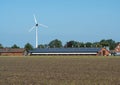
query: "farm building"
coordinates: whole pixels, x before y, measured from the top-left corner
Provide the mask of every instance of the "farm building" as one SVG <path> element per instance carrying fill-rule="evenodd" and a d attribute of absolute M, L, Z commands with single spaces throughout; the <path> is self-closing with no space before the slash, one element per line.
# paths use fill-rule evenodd
<path fill-rule="evenodd" d="M 15 49 L 17 48 L 13 49 L 14 48 L 2 48 L 4 49 L 0 49 L 0 56 L 23 56 L 25 53 L 25 49 L 19 48 Z"/>
<path fill-rule="evenodd" d="M 108 56 L 110 52 L 105 48 L 37 48 L 29 51 L 29 55 L 87 55 L 102 56 Z"/>
<path fill-rule="evenodd" d="M 118 44 L 117 45 L 113 51 L 110 53 L 113 55 L 120 56 L 120 43 Z"/>

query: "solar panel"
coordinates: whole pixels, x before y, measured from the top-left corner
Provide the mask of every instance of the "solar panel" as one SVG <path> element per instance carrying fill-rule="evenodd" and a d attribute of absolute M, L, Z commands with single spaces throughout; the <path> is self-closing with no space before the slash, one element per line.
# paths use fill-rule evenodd
<path fill-rule="evenodd" d="M 101 48 L 39 48 L 31 50 L 28 52 L 33 53 L 77 53 L 86 52 L 84 53 L 93 52 L 91 53 L 97 52 L 101 50 Z"/>

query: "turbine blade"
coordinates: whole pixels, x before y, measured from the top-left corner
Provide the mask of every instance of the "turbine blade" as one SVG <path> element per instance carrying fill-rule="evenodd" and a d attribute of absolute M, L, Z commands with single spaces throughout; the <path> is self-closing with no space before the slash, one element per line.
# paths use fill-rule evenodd
<path fill-rule="evenodd" d="M 30 32 L 36 27 L 34 26 L 28 31 Z"/>
<path fill-rule="evenodd" d="M 34 16 L 35 24 L 37 24 L 37 20 L 35 15 L 32 16 Z"/>
<path fill-rule="evenodd" d="M 38 24 L 43 27 L 48 28 L 48 26 L 42 24 Z"/>

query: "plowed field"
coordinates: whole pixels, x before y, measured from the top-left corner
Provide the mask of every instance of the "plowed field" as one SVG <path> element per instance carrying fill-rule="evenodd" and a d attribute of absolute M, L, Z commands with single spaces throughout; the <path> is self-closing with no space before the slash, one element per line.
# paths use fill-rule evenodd
<path fill-rule="evenodd" d="M 31 56 L 33 57 L 26 56 L 28 57 L 0 57 L 0 85 L 120 85 L 120 58 L 118 57 L 106 57 L 108 58 L 102 57 L 92 57 L 70 56 L 71 57 L 67 56 L 47 56 L 37 57 Z"/>

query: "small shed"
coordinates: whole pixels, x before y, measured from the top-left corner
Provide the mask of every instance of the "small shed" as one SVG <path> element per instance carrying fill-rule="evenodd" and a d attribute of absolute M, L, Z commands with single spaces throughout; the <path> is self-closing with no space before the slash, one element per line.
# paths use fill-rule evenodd
<path fill-rule="evenodd" d="M 110 51 L 109 50 L 105 48 L 102 48 L 98 51 L 97 56 L 109 56 L 110 55 Z"/>
<path fill-rule="evenodd" d="M 97 56 L 108 56 L 109 55 L 109 51 L 105 48 L 37 48 L 29 51 L 29 55 L 82 55 Z"/>
<path fill-rule="evenodd" d="M 25 49 L 21 48 L 14 48 L 16 49 L 10 48 L 2 48 L 4 49 L 0 49 L 0 56 L 21 56 L 25 55 Z"/>

